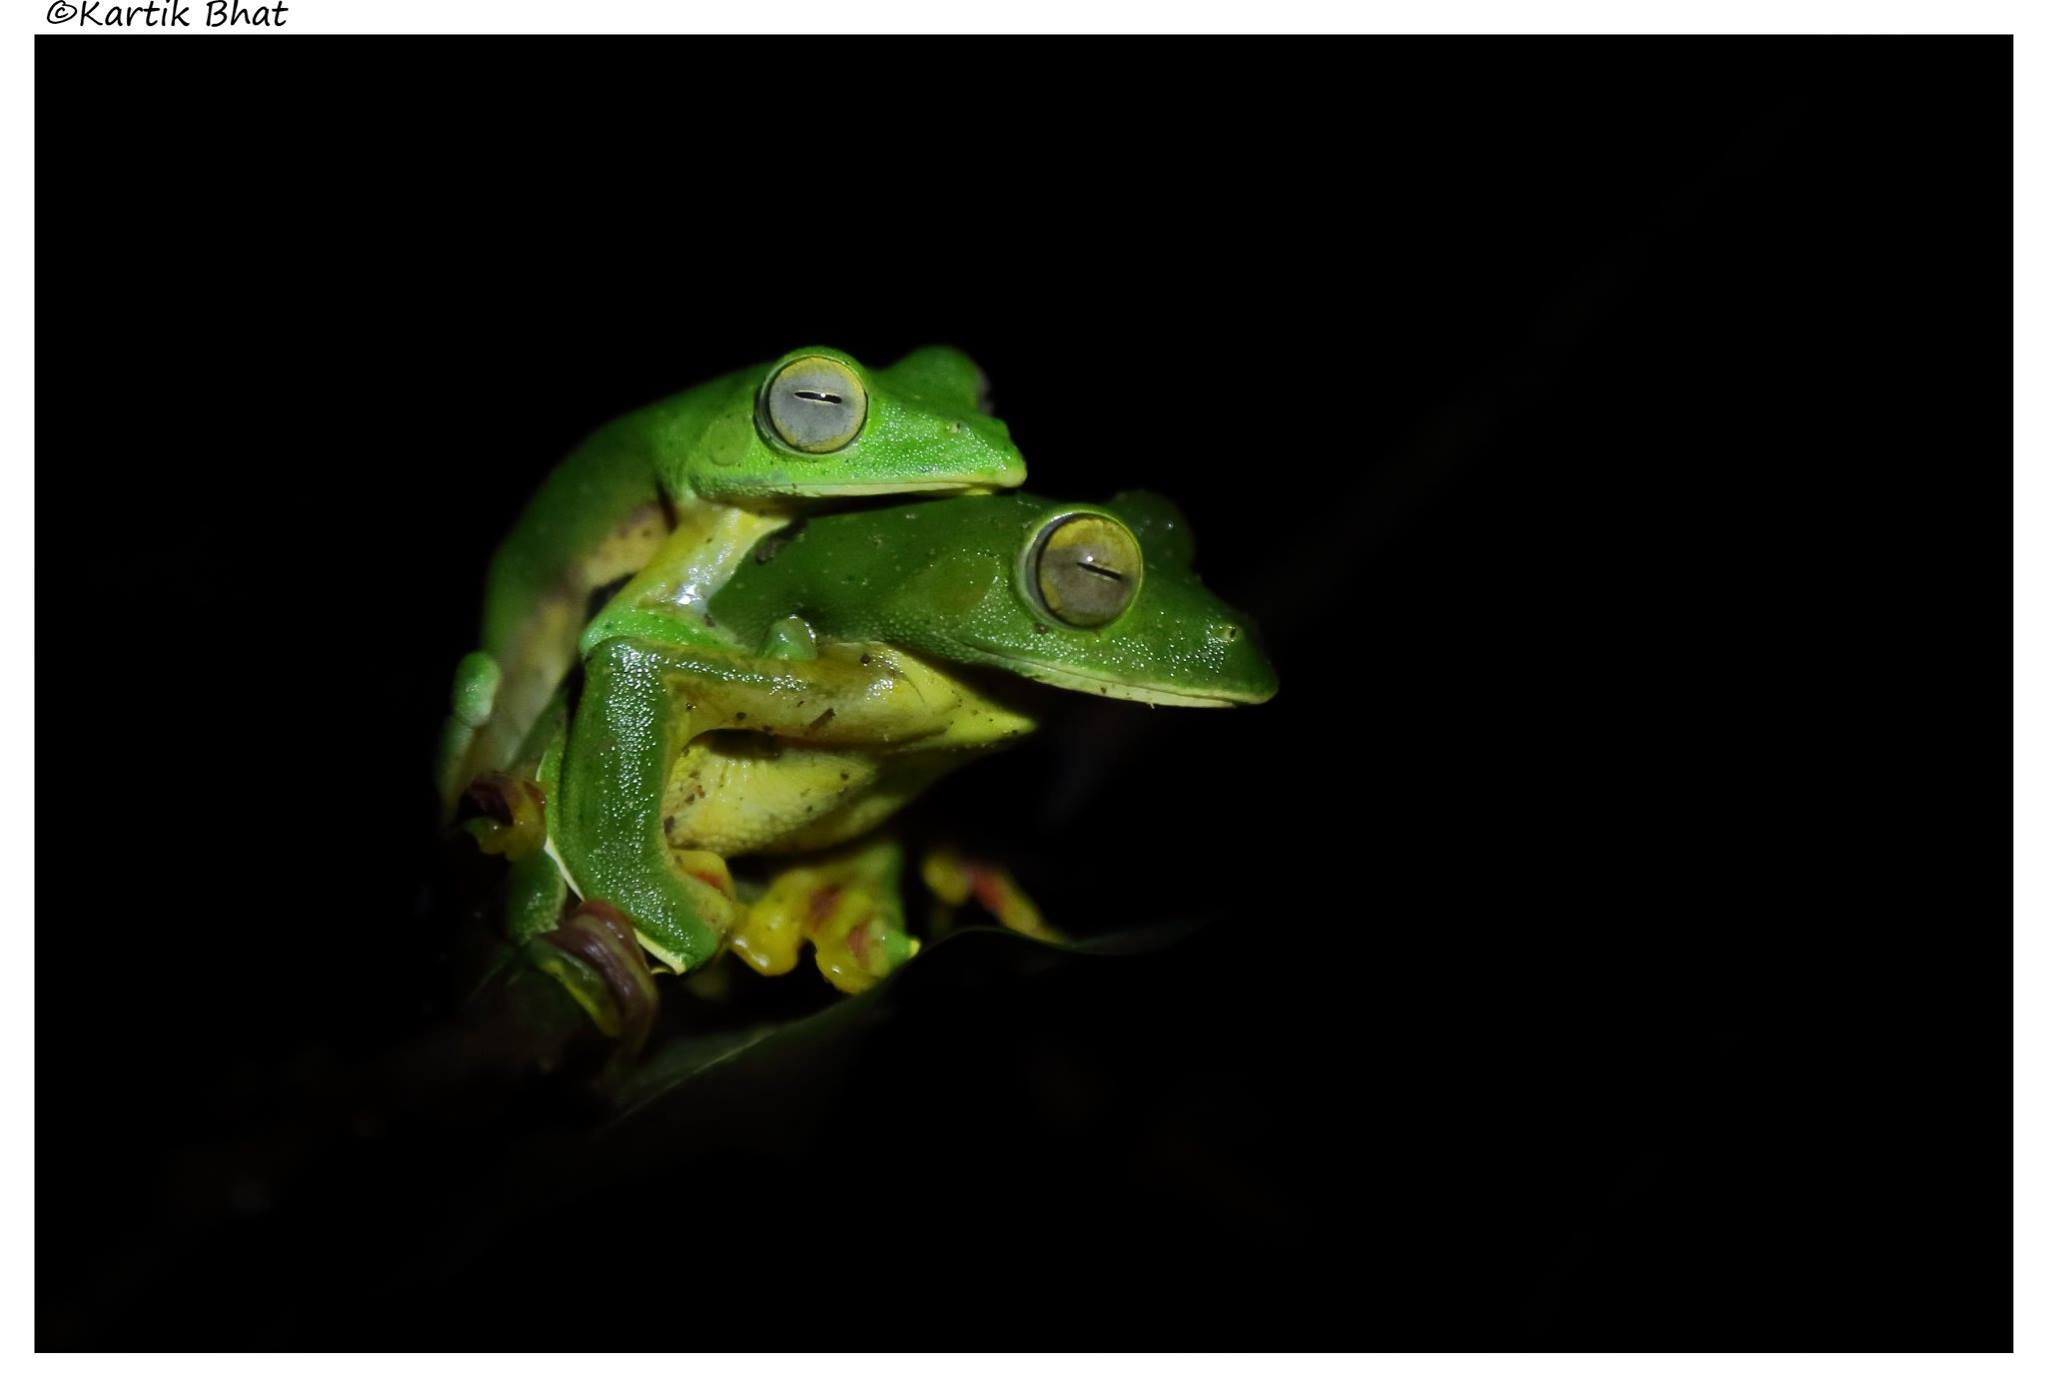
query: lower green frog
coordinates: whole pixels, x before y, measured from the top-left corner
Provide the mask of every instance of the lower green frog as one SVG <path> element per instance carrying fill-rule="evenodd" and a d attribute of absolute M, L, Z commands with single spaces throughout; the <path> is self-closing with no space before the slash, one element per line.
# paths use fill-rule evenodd
<path fill-rule="evenodd" d="M 514 937 L 565 942 L 553 927 L 571 890 L 614 940 L 628 935 L 670 970 L 688 973 L 726 950 L 764 974 L 792 968 L 805 941 L 834 985 L 858 992 L 916 952 L 900 904 L 901 851 L 872 832 L 940 775 L 1034 731 L 1030 685 L 1158 705 L 1221 707 L 1262 702 L 1276 691 L 1275 675 L 1243 618 L 1199 582 L 1186 523 L 1164 497 L 1127 492 L 1102 505 L 1071 505 L 1013 492 L 888 506 L 823 516 L 766 536 L 705 606 L 710 620 L 670 634 L 660 604 L 609 611 L 585 634 L 584 688 L 572 716 L 560 697 L 522 754 L 527 803 L 506 803 L 485 836 L 515 855 Z M 1008 925 L 1045 933 L 1030 905 L 999 872 L 944 856 L 926 860 L 924 878 L 943 902 L 978 896 Z M 622 992 L 616 949 L 598 949 L 588 928 L 557 951 L 553 969 L 603 1023 Z M 724 860 L 750 854 L 802 856 L 744 903 Z M 726 645 L 706 645 L 707 625 Z"/>

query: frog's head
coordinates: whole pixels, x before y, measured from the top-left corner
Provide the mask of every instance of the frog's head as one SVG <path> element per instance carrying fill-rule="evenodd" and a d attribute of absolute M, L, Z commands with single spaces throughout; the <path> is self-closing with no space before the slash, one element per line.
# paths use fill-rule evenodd
<path fill-rule="evenodd" d="M 970 358 L 945 346 L 918 349 L 886 369 L 870 369 L 845 351 L 809 346 L 733 377 L 715 415 L 707 422 L 687 480 L 696 494 L 715 501 L 734 502 L 926 492 L 949 493 L 1003 489 L 1022 484 L 1026 467 L 1004 424 L 987 413 L 986 379 Z"/>
<path fill-rule="evenodd" d="M 1011 493 L 898 504 L 825 516 L 766 539 L 713 601 L 711 611 L 743 640 L 760 642 L 775 621 L 793 614 L 809 623 L 821 640 L 882 642 L 924 657 L 1008 671 L 1035 682 L 1100 696 L 1160 704 L 1219 706 L 1262 703 L 1276 692 L 1277 679 L 1246 618 L 1213 595 L 1193 572 L 1193 541 L 1177 508 L 1154 493 L 1123 493 L 1104 504 L 1064 504 L 1025 494 Z"/>

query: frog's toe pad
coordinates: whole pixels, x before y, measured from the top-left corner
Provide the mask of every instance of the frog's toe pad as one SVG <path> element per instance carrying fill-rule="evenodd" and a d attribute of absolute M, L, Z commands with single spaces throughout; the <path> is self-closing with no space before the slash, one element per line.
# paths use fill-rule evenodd
<path fill-rule="evenodd" d="M 471 729 L 481 728 L 490 719 L 502 678 L 502 670 L 497 661 L 486 651 L 474 651 L 463 657 L 458 664 L 451 694 L 451 709 L 457 721 Z"/>

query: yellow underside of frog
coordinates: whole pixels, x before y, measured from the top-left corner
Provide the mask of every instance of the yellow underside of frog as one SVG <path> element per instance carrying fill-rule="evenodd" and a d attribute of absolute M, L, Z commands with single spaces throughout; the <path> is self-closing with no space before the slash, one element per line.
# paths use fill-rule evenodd
<path fill-rule="evenodd" d="M 860 992 L 915 955 L 919 945 L 906 929 L 901 891 L 902 849 L 878 832 L 896 812 L 949 770 L 1034 731 L 1033 717 L 963 677 L 898 650 L 874 644 L 834 643 L 813 648 L 800 661 L 717 649 L 665 677 L 665 700 L 679 752 L 670 764 L 661 796 L 661 831 L 673 872 L 699 918 L 719 933 L 725 952 L 761 974 L 784 974 L 795 967 L 807 942 L 822 976 L 844 992 Z M 505 795 L 495 814 L 470 821 L 481 847 L 514 860 L 513 936 L 523 944 L 551 930 L 570 893 L 585 896 L 554 840 L 569 708 L 561 695 L 539 721 L 525 753 L 496 781 Z M 1046 941 L 1060 938 L 1003 869 L 939 848 L 925 855 L 920 874 L 936 904 L 936 925 L 972 900 L 1002 924 Z M 638 943 L 676 973 L 688 966 L 643 931 Z M 736 882 L 728 858 L 765 860 L 763 877 Z M 607 1008 L 572 986 L 603 1025 Z"/>

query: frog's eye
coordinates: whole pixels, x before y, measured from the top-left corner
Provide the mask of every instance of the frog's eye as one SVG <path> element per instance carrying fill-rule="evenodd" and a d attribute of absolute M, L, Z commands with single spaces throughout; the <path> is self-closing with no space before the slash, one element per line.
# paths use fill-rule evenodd
<path fill-rule="evenodd" d="M 1102 515 L 1084 514 L 1060 518 L 1050 523 L 1040 534 L 1029 553 L 1026 576 L 1048 612 L 1066 624 L 1087 628 L 1104 626 L 1124 613 L 1135 599 L 1142 576 L 1142 552 L 1136 539 L 1123 524 Z"/>
<path fill-rule="evenodd" d="M 788 447 L 807 453 L 827 453 L 845 447 L 859 435 L 867 414 L 867 395 L 860 379 L 850 366 L 827 356 L 805 356 L 786 363 L 772 377 L 763 391 L 761 413 L 777 438 Z"/>

